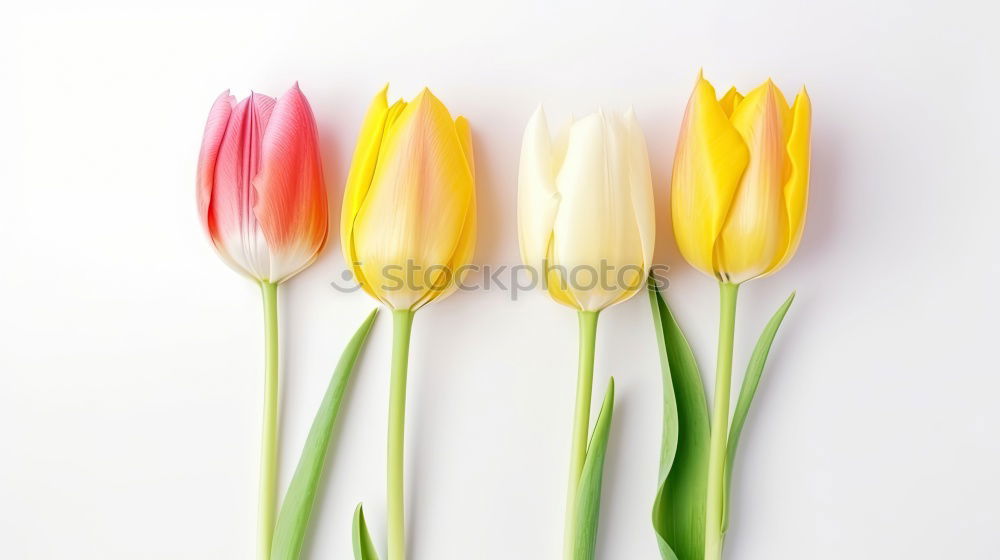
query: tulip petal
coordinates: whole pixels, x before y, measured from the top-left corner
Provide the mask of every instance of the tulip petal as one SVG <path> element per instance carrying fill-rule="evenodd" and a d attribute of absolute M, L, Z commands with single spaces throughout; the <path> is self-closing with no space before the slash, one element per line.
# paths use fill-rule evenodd
<path fill-rule="evenodd" d="M 463 116 L 459 116 L 455 121 L 456 132 L 460 141 L 466 161 L 471 175 L 475 180 L 475 169 L 474 154 L 471 129 L 468 120 Z"/>
<path fill-rule="evenodd" d="M 642 249 L 644 270 L 639 282 L 641 287 L 652 264 L 655 238 L 655 209 L 648 152 L 643 133 L 633 110 L 629 108 L 624 117 L 628 146 L 629 181 L 634 214 Z"/>
<path fill-rule="evenodd" d="M 655 210 L 648 153 L 644 137 L 633 109 L 629 108 L 622 119 L 625 130 L 625 136 L 627 143 L 627 163 L 629 167 L 629 183 L 633 212 L 633 219 L 642 249 L 642 261 L 640 270 L 622 271 L 616 274 L 614 280 L 621 287 L 625 288 L 610 305 L 616 304 L 631 297 L 640 289 L 645 286 L 649 270 L 652 265 L 655 236 Z"/>
<path fill-rule="evenodd" d="M 566 156 L 555 182 L 562 201 L 553 226 L 553 262 L 568 269 L 571 292 L 582 310 L 600 310 L 616 302 L 625 291 L 617 278 L 625 267 L 643 263 L 643 247 L 636 225 L 630 183 L 630 167 L 627 154 L 628 140 L 622 119 L 616 115 L 607 116 L 600 112 L 576 121 L 571 128 Z"/>
<path fill-rule="evenodd" d="M 716 269 L 724 281 L 739 283 L 763 274 L 777 261 L 787 244 L 787 217 L 784 207 L 783 192 L 788 166 L 786 123 L 791 122 L 787 103 L 778 88 L 769 80 L 750 93 L 736 108 L 732 118 L 733 125 L 739 132 L 750 151 L 750 160 L 729 210 L 724 227 L 716 245 Z"/>
<path fill-rule="evenodd" d="M 355 251 L 365 279 L 386 286 L 381 299 L 394 309 L 411 309 L 431 287 L 426 275 L 428 268 L 413 270 L 415 277 L 399 276 L 386 268 L 386 264 L 427 267 L 449 263 L 459 244 L 473 194 L 473 181 L 454 122 L 445 106 L 426 89 L 415 100 L 405 106 L 386 127 L 370 189 L 356 216 L 354 228 Z M 397 278 L 402 280 L 402 286 L 393 285 Z"/>
<path fill-rule="evenodd" d="M 352 238 L 355 219 L 370 186 L 376 165 L 385 127 L 388 110 L 387 98 L 388 84 L 374 98 L 365 117 L 360 130 L 345 189 L 341 221 L 341 233 L 342 247 L 347 265 L 352 266 L 357 260 L 354 252 Z"/>
<path fill-rule="evenodd" d="M 472 260 L 476 246 L 477 234 L 477 213 L 475 188 L 473 187 L 459 242 L 446 269 L 436 273 L 433 284 L 436 288 L 428 291 L 424 298 L 414 306 L 414 310 L 434 300 L 442 299 L 457 290 L 460 283 L 467 272 L 465 268 Z M 475 180 L 474 156 L 471 131 L 468 120 L 460 116 L 455 122 L 456 130 L 469 166 L 469 170 Z"/>
<path fill-rule="evenodd" d="M 455 276 L 448 292 L 440 295 L 436 299 L 442 298 L 450 293 L 457 287 L 457 282 L 461 280 L 461 267 L 471 262 L 475 251 L 477 236 L 477 208 L 475 188 L 472 189 L 459 243 L 451 259 L 450 270 Z M 456 121 L 456 128 L 474 183 L 475 175 L 474 155 L 471 132 L 468 120 L 460 116 Z"/>
<path fill-rule="evenodd" d="M 261 142 L 275 105 L 275 99 L 255 93 L 234 107 L 217 153 L 211 201 L 208 210 L 208 227 L 217 248 L 225 261 L 239 271 L 256 279 L 270 279 L 270 257 L 267 242 L 254 211 L 258 195 L 252 183 L 261 166 Z"/>
<path fill-rule="evenodd" d="M 721 231 L 741 177 L 749 162 L 749 151 L 738 131 L 734 128 L 718 100 L 712 85 L 700 75 L 688 104 L 682 124 L 673 168 L 671 199 L 673 226 L 678 247 L 683 255 L 693 266 L 710 275 L 715 275 L 713 256 L 715 243 Z"/>
<path fill-rule="evenodd" d="M 328 231 L 328 216 L 327 195 L 324 183 L 316 123 L 308 102 L 296 84 L 276 102 L 262 140 L 260 151 L 260 171 L 252 181 L 258 195 L 254 210 L 270 249 L 270 282 L 282 282 L 313 262 L 326 242 Z"/>
<path fill-rule="evenodd" d="M 727 116 L 731 117 L 736 107 L 744 98 L 734 86 L 730 88 L 724 96 L 719 101 L 720 105 Z"/>
<path fill-rule="evenodd" d="M 787 244 L 782 253 L 780 259 L 768 272 L 773 272 L 783 267 L 796 251 L 803 232 L 807 205 L 810 155 L 811 102 L 804 86 L 796 97 L 792 109 L 792 120 L 787 148 L 788 157 L 790 165 L 790 173 L 784 188 L 784 201 L 787 214 Z"/>
<path fill-rule="evenodd" d="M 208 217 L 214 182 L 216 161 L 222 140 L 229 125 L 229 120 L 235 104 L 235 97 L 231 95 L 228 89 L 218 96 L 211 109 L 205 127 L 202 144 L 197 167 L 197 201 L 199 216 L 204 226 L 208 231 Z"/>
<path fill-rule="evenodd" d="M 534 269 L 539 274 L 543 274 L 552 236 L 552 228 L 559 205 L 559 195 L 556 189 L 555 180 L 557 169 L 554 165 L 552 140 L 543 108 L 539 107 L 529 121 L 523 138 L 518 180 L 518 210 L 519 242 L 523 262 Z"/>

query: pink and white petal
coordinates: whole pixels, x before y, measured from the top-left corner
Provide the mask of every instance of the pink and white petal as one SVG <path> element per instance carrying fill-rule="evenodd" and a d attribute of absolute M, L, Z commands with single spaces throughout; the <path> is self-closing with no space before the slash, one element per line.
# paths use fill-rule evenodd
<path fill-rule="evenodd" d="M 211 108 L 204 130 L 202 143 L 197 166 L 196 190 L 199 217 L 204 227 L 208 230 L 208 215 L 213 189 L 216 160 L 223 137 L 228 127 L 230 118 L 235 104 L 235 99 L 227 89 L 217 97 Z"/>
<path fill-rule="evenodd" d="M 323 178 L 316 123 L 308 102 L 296 84 L 278 100 L 271 115 L 261 142 L 259 171 L 252 181 L 256 196 L 253 210 L 271 252 L 270 281 L 280 282 L 290 277 L 311 263 L 325 244 L 328 232 L 328 218 L 327 195 Z"/>
<path fill-rule="evenodd" d="M 267 280 L 269 273 L 268 247 L 262 236 L 253 209 L 256 196 L 251 183 L 261 164 L 261 143 L 265 127 L 274 106 L 274 100 L 266 96 L 254 94 L 236 105 L 232 112 L 216 156 L 213 187 L 208 212 L 208 228 L 217 248 L 252 277 Z"/>

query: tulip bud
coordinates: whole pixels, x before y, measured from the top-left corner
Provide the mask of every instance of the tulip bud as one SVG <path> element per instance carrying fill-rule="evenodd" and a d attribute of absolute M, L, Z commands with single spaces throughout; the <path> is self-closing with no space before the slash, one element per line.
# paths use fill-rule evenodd
<path fill-rule="evenodd" d="M 719 100 L 712 85 L 700 76 L 685 113 L 675 157 L 671 193 L 674 231 L 681 253 L 696 268 L 725 282 L 738 283 L 779 270 L 794 254 L 803 231 L 808 185 L 811 104 L 806 91 L 802 89 L 790 108 L 779 89 L 769 80 L 743 97 L 733 88 Z"/>
<path fill-rule="evenodd" d="M 415 310 L 433 300 L 443 298 L 455 289 L 463 266 L 471 260 L 475 245 L 476 214 L 472 141 L 468 122 L 463 116 L 453 120 L 447 108 L 426 88 L 410 103 L 400 100 L 388 107 L 386 87 L 375 98 L 363 123 L 346 186 L 341 227 L 342 242 L 345 258 L 365 291 L 395 310 Z"/>
<path fill-rule="evenodd" d="M 328 230 L 328 212 L 314 117 L 306 99 L 296 85 L 278 99 L 255 93 L 238 103 L 227 91 L 218 97 L 209 114 L 198 164 L 197 177 L 198 206 L 201 219 L 213 243 L 225 262 L 238 271 L 257 280 L 272 283 L 283 282 L 313 262 L 325 244 Z"/>
<path fill-rule="evenodd" d="M 582 311 L 598 311 L 634 295 L 643 285 L 652 262 L 655 221 L 650 169 L 645 141 L 632 109 L 621 115 L 598 112 L 570 123 L 554 141 L 549 132 L 544 112 L 540 107 L 531 119 L 524 134 L 519 175 L 518 215 L 520 247 L 523 261 L 543 279 L 549 293 L 556 301 Z"/>

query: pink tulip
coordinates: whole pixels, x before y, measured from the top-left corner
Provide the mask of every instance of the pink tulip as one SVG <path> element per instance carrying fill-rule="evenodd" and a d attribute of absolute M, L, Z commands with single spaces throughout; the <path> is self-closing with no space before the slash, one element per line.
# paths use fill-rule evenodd
<path fill-rule="evenodd" d="M 308 102 L 296 84 L 278 99 L 254 93 L 239 103 L 227 90 L 218 97 L 211 109 L 205 129 L 197 170 L 198 209 L 203 223 L 220 256 L 234 269 L 261 282 L 277 284 L 289 278 L 313 262 L 325 244 L 328 230 L 328 209 L 314 117 Z"/>
<path fill-rule="evenodd" d="M 219 254 L 234 269 L 258 281 L 262 290 L 265 321 L 265 375 L 258 526 L 258 559 L 269 560 L 275 522 L 278 455 L 277 421 L 278 415 L 278 347 L 277 286 L 306 267 L 314 261 L 326 242 L 328 229 L 328 211 L 315 122 L 310 106 L 296 84 L 279 99 L 253 94 L 239 103 L 226 91 L 217 98 L 210 112 L 205 129 L 197 170 L 197 203 L 202 222 Z"/>

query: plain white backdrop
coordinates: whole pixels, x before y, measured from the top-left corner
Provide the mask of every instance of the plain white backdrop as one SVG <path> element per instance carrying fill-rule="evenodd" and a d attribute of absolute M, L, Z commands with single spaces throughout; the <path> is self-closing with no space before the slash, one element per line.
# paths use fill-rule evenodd
<path fill-rule="evenodd" d="M 388 81 L 393 96 L 413 97 L 425 84 L 473 126 L 480 206 L 479 264 L 517 264 L 516 176 L 522 127 L 540 102 L 555 122 L 596 109 L 635 106 L 650 148 L 658 209 L 657 262 L 672 266 L 668 296 L 691 340 L 711 386 L 717 309 L 716 284 L 682 262 L 673 243 L 668 213 L 669 176 L 678 123 L 700 66 L 721 92 L 732 83 L 746 91 L 770 76 L 789 94 L 806 83 L 814 103 L 812 184 L 806 233 L 796 258 L 780 274 L 745 286 L 739 305 L 736 360 L 738 375 L 765 320 L 793 288 L 799 295 L 779 335 L 741 445 L 727 557 L 740 560 L 994 558 L 1000 513 L 997 339 L 1000 178 L 996 7 L 975 1 L 705 2 L 240 2 L 179 1 L 155 3 L 60 2 L 8 5 L 0 25 L 0 154 L 0 294 L 0 556 L 13 559 L 244 559 L 253 557 L 259 412 L 262 392 L 262 325 L 258 289 L 223 265 L 204 238 L 194 208 L 194 170 L 206 113 L 219 91 L 281 93 L 298 79 L 318 119 L 336 233 L 342 189 L 357 131 L 371 97 Z M 407 484 L 411 558 L 418 560 L 549 560 L 559 557 L 576 362 L 576 317 L 538 292 L 517 298 L 495 289 L 453 296 L 420 312 L 415 323 L 409 393 Z M 603 313 L 598 339 L 597 388 L 613 373 L 618 389 L 597 556 L 606 560 L 658 559 L 649 517 L 656 482 L 660 423 L 660 372 L 648 302 L 642 295 Z M 343 409 L 305 558 L 350 559 L 349 524 L 354 505 L 364 500 L 377 541 L 384 540 L 385 433 L 391 325 L 385 313 L 376 324 Z M 374 302 L 362 293 L 340 294 L 328 285 L 345 268 L 336 234 L 319 262 L 281 288 L 284 486 L 339 352 Z"/>

